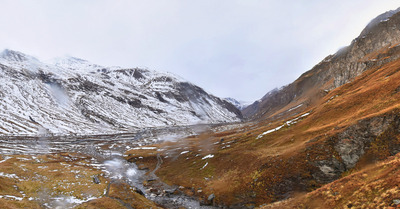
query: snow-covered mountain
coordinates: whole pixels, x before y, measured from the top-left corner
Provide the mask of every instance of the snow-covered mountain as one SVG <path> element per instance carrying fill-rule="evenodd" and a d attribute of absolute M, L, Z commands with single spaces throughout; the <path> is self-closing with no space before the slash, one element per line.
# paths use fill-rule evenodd
<path fill-rule="evenodd" d="M 251 102 L 239 101 L 233 98 L 229 97 L 223 99 L 230 103 L 234 105 L 234 106 L 240 110 L 244 109 L 245 108 L 249 105 L 253 103 Z"/>
<path fill-rule="evenodd" d="M 209 94 L 202 89 L 172 74 L 152 71 L 138 68 L 128 69 L 117 67 L 103 67 L 78 58 L 71 57 L 59 58 L 47 62 L 43 62 L 31 56 L 11 50 L 4 50 L 0 55 L 0 134 L 18 135 L 23 134 L 35 135 L 41 132 L 59 134 L 94 134 L 124 132 L 146 127 L 157 127 L 179 125 L 188 125 L 202 123 L 215 123 L 240 121 L 242 117 L 240 111 L 228 102 Z"/>

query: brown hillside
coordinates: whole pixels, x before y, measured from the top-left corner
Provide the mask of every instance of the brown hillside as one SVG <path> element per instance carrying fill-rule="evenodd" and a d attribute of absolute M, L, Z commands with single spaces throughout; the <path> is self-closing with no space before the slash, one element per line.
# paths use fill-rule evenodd
<path fill-rule="evenodd" d="M 319 208 L 323 209 L 328 208 L 400 208 L 400 190 L 399 186 L 400 182 L 400 156 L 398 155 L 391 157 L 386 161 L 369 166 L 359 171 L 328 184 L 314 191 L 307 194 L 300 194 L 294 198 L 266 206 L 260 207 L 264 209 L 273 208 Z"/>
<path fill-rule="evenodd" d="M 321 62 L 309 71 L 300 76 L 297 80 L 279 90 L 275 90 L 267 94 L 260 100 L 249 106 L 242 111 L 244 116 L 251 119 L 269 119 L 282 118 L 281 112 L 298 105 L 303 104 L 299 110 L 312 106 L 329 91 L 351 81 L 356 77 L 365 71 L 371 69 L 398 58 L 398 53 L 393 53 L 385 59 L 369 59 L 378 53 L 382 55 L 381 50 L 387 50 L 389 46 L 394 46 L 400 43 L 400 29 L 397 27 L 400 23 L 400 13 L 396 13 L 386 21 L 380 21 L 379 17 L 371 22 L 361 34 L 349 46 L 344 48 L 333 55 L 328 56 Z M 395 47 L 394 51 L 400 50 Z"/>
<path fill-rule="evenodd" d="M 158 153 L 162 158 L 163 162 L 156 174 L 168 183 L 183 186 L 187 194 L 196 196 L 211 204 L 208 200 L 209 195 L 214 194 L 215 198 L 212 203 L 217 205 L 243 208 L 257 206 L 291 197 L 299 193 L 309 192 L 352 172 L 400 152 L 400 63 L 397 43 L 367 54 L 360 58 L 365 62 L 374 64 L 350 82 L 328 92 L 320 93 L 321 89 L 305 91 L 298 100 L 311 101 L 306 106 L 291 110 L 287 107 L 272 111 L 269 118 L 253 123 L 243 124 L 234 129 L 222 131 L 211 131 L 176 142 L 159 145 L 161 149 L 157 152 L 147 153 L 143 150 L 133 150 L 129 152 L 128 160 L 154 169 Z M 313 70 L 303 75 L 294 85 L 308 85 L 306 81 L 313 78 Z M 291 101 L 292 107 L 299 104 Z"/>

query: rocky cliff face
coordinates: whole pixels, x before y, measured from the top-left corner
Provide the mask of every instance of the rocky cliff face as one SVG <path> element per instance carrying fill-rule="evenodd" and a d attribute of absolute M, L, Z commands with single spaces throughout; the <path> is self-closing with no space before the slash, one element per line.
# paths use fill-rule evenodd
<path fill-rule="evenodd" d="M 322 160 L 309 159 L 311 163 L 319 168 L 319 171 L 314 173 L 313 175 L 315 179 L 323 183 L 330 182 L 339 178 L 343 172 L 352 169 L 363 159 L 364 161 L 369 160 L 374 161 L 379 160 L 379 156 L 384 156 L 381 160 L 400 152 L 400 144 L 395 136 L 399 135 L 399 130 L 400 126 L 399 119 L 399 110 L 395 110 L 388 113 L 378 116 L 361 120 L 355 124 L 347 128 L 343 131 L 331 137 L 325 144 L 335 153 L 332 157 Z M 314 146 L 310 146 L 307 150 L 319 149 Z M 367 164 L 371 162 L 363 162 Z"/>
<path fill-rule="evenodd" d="M 0 116 L 0 134 L 36 134 L 40 132 L 46 133 L 69 134 L 91 134 L 124 132 L 146 127 L 153 127 L 196 124 L 201 123 L 218 123 L 240 121 L 241 115 L 240 111 L 231 104 L 206 92 L 201 88 L 171 74 L 135 68 L 130 70 L 117 67 L 103 67 L 74 57 L 61 58 L 45 63 L 33 57 L 15 51 L 5 50 L 0 57 Z"/>
<path fill-rule="evenodd" d="M 245 117 L 253 119 L 270 117 L 280 110 L 287 109 L 303 103 L 303 108 L 311 104 L 316 100 L 331 90 L 347 83 L 363 72 L 375 66 L 379 66 L 398 58 L 400 56 L 396 53 L 400 50 L 398 46 L 400 43 L 400 14 L 398 9 L 381 15 L 374 19 L 350 45 L 327 57 L 309 71 L 300 76 L 296 81 L 278 90 L 274 90 L 265 95 L 262 99 L 245 108 L 242 112 Z M 371 59 L 377 51 L 382 55 L 382 50 L 386 50 L 387 59 Z"/>

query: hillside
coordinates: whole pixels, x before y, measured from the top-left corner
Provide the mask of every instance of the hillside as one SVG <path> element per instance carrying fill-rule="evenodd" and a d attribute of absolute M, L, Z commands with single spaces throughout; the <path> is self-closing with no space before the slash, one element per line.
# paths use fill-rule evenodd
<path fill-rule="evenodd" d="M 0 135 L 77 134 L 93 134 L 131 132 L 142 128 L 151 127 L 179 126 L 203 123 L 214 123 L 237 122 L 241 120 L 241 112 L 232 105 L 226 101 L 209 94 L 202 89 L 174 75 L 142 69 L 126 69 L 118 67 L 103 67 L 78 58 L 70 57 L 60 58 L 47 62 L 43 62 L 31 56 L 11 50 L 5 50 L 0 55 L 0 116 Z"/>
<path fill-rule="evenodd" d="M 327 200 L 325 208 L 367 206 L 381 199 L 379 207 L 395 206 L 397 188 L 387 184 L 395 177 L 397 167 L 380 172 L 376 171 L 376 175 L 388 175 L 382 177 L 379 192 L 371 192 L 367 196 L 346 196 L 357 189 L 344 184 L 342 189 L 338 188 L 340 196 L 319 198 L 328 195 L 325 184 L 336 181 L 342 182 L 355 176 L 352 181 L 357 182 L 358 171 L 362 171 L 370 166 L 380 168 L 380 162 L 400 152 L 400 49 L 400 30 L 397 26 L 400 21 L 400 14 L 396 12 L 369 29 L 366 35 L 356 38 L 350 46 L 325 59 L 311 70 L 305 73 L 293 83 L 269 93 L 258 103 L 246 108 L 243 112 L 254 110 L 250 116 L 254 121 L 234 126 L 224 126 L 174 142 L 157 145 L 158 151 L 132 150 L 127 152 L 129 161 L 151 167 L 158 163 L 157 156 L 162 156 L 163 163 L 156 173 L 162 180 L 172 185 L 180 185 L 187 194 L 197 196 L 206 204 L 232 208 L 250 208 L 267 204 L 290 198 L 300 198 L 306 193 L 314 191 L 307 196 L 309 201 L 313 202 L 313 197 L 320 197 L 315 201 Z M 379 181 L 371 171 L 370 182 Z M 305 206 L 300 208 L 317 207 L 306 202 Z M 286 206 L 276 208 L 292 208 L 291 203 Z M 305 199 L 301 199 L 293 204 L 301 203 Z M 397 166 L 397 162 L 389 165 Z"/>
<path fill-rule="evenodd" d="M 78 58 L 68 57 L 45 62 L 19 52 L 6 50 L 0 55 L 0 114 L 2 118 L 0 122 L 0 202 L 4 208 L 200 208 L 208 209 L 225 208 L 400 208 L 399 172 L 400 164 L 400 9 L 382 14 L 374 19 L 349 46 L 327 57 L 292 83 L 268 93 L 261 99 L 242 110 L 247 120 L 240 122 L 242 114 L 234 105 L 240 108 L 242 104 L 232 99 L 220 99 L 209 94 L 200 88 L 173 75 L 136 68 L 103 67 Z M 77 136 L 76 134 L 102 134 Z"/>
<path fill-rule="evenodd" d="M 395 47 L 400 41 L 400 31 L 398 28 L 400 21 L 398 10 L 394 10 L 383 14 L 372 20 L 356 39 L 355 38 L 349 46 L 343 48 L 336 53 L 327 57 L 309 71 L 304 73 L 296 80 L 292 83 L 279 89 L 276 89 L 268 93 L 262 98 L 246 108 L 242 111 L 244 116 L 251 119 L 276 119 L 283 116 L 287 117 L 286 113 L 293 108 L 299 107 L 296 111 L 304 110 L 308 107 L 314 106 L 318 101 L 330 91 L 349 82 L 367 70 L 371 69 L 397 59 L 399 55 L 396 53 L 397 47 Z M 387 55 L 386 59 L 371 59 L 380 54 L 381 57 Z M 389 54 L 384 54 L 385 50 Z"/>
<path fill-rule="evenodd" d="M 400 193 L 398 185 L 400 180 L 400 163 L 399 154 L 380 163 L 368 166 L 338 180 L 328 184 L 314 191 L 307 194 L 300 194 L 294 198 L 267 206 L 261 207 L 265 209 L 270 208 L 354 208 L 391 208 L 399 207 L 400 203 Z"/>

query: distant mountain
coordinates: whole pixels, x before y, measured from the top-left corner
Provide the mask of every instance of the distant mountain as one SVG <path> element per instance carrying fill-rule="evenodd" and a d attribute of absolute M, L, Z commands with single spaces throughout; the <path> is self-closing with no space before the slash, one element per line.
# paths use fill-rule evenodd
<path fill-rule="evenodd" d="M 239 101 L 233 98 L 227 97 L 229 98 L 225 98 L 223 99 L 230 103 L 234 105 L 234 106 L 240 110 L 244 109 L 245 108 L 249 105 L 251 104 L 251 102 Z"/>
<path fill-rule="evenodd" d="M 43 62 L 34 57 L 13 50 L 4 50 L 0 55 L 0 134 L 15 135 L 24 134 L 35 135 L 39 133 L 72 134 L 94 134 L 124 132 L 146 127 L 155 127 L 181 125 L 188 125 L 202 123 L 219 123 L 240 121 L 242 116 L 239 110 L 233 105 L 219 98 L 209 94 L 202 89 L 172 74 L 158 72 L 136 68 L 128 69 L 117 67 L 103 67 L 78 58 L 71 57 L 59 58 L 47 62 Z"/>

